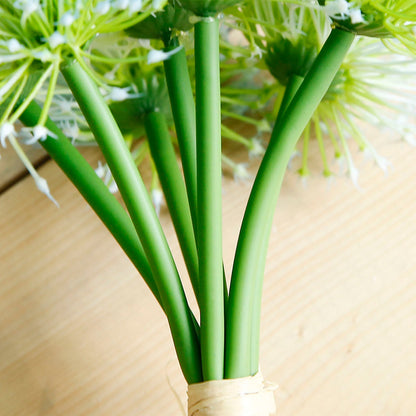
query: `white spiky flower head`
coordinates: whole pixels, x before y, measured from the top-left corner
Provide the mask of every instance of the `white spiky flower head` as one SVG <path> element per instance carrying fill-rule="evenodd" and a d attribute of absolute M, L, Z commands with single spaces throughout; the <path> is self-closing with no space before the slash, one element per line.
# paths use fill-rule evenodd
<path fill-rule="evenodd" d="M 251 46 L 251 50 L 262 49 L 263 53 L 257 57 L 263 60 L 274 77 L 285 86 L 292 75 L 303 76 L 307 73 L 319 51 L 329 31 L 329 21 L 323 12 L 308 0 L 293 3 L 284 1 L 266 0 L 246 0 L 244 11 L 235 10 L 235 17 L 239 25 L 239 29 L 244 32 Z M 254 18 L 255 27 L 251 22 Z"/>
<path fill-rule="evenodd" d="M 292 169 L 296 169 L 303 178 L 311 172 L 310 150 L 311 146 L 316 146 L 321 156 L 324 176 L 331 177 L 339 170 L 333 167 L 333 154 L 336 161 L 342 161 L 342 172 L 347 174 L 358 188 L 359 171 L 353 158 L 356 149 L 360 150 L 385 172 L 388 168 L 388 163 L 376 150 L 363 125 L 374 125 L 379 129 L 388 129 L 394 132 L 396 136 L 416 145 L 415 123 L 416 105 L 416 85 L 413 75 L 416 71 L 416 62 L 411 58 L 390 52 L 378 39 L 363 37 L 355 42 L 329 90 L 304 132 L 296 150 L 297 157 L 291 163 Z M 326 13 L 340 19 L 349 17 L 355 24 L 367 24 L 367 19 L 358 2 L 344 0 L 328 1 L 324 10 L 316 7 L 306 0 L 293 3 L 273 0 L 248 0 L 244 13 L 236 14 L 236 20 L 240 28 L 250 27 L 250 21 L 255 21 L 258 32 L 245 31 L 246 39 L 256 41 L 261 38 L 261 44 L 266 50 L 264 58 L 270 71 L 279 82 L 275 86 L 275 94 L 281 97 L 285 81 L 290 74 L 301 75 L 297 68 L 296 64 L 302 61 L 304 55 L 301 48 L 284 48 L 284 43 L 295 45 L 306 38 L 314 40 L 316 52 L 320 50 L 325 39 L 329 33 L 330 27 Z M 278 42 L 276 46 L 273 40 L 282 38 L 284 33 L 284 42 Z M 260 62 L 259 67 L 264 67 L 264 63 Z M 295 65 L 287 65 L 293 61 Z M 257 89 L 257 95 L 262 94 Z"/>
<path fill-rule="evenodd" d="M 138 23 L 152 13 L 165 5 L 167 0 L 157 2 L 150 0 L 128 0 L 126 10 L 121 3 L 110 0 L 67 0 L 63 1 L 17 0 L 1 0 L 0 5 L 0 139 L 2 145 L 6 145 L 6 140 L 13 141 L 15 150 L 19 152 L 21 159 L 24 160 L 24 153 L 18 146 L 13 125 L 46 85 L 47 86 L 42 110 L 36 126 L 30 129 L 31 136 L 28 142 L 33 143 L 55 136 L 45 126 L 53 101 L 61 65 L 76 59 L 98 84 L 107 85 L 104 77 L 98 75 L 87 66 L 86 60 L 91 58 L 91 53 L 87 51 L 91 41 L 101 33 L 119 32 Z M 50 196 L 46 183 L 38 178 L 25 158 L 26 163 L 40 190 Z M 78 133 L 73 129 L 74 135 Z"/>
<path fill-rule="evenodd" d="M 323 174 L 330 177 L 335 171 L 328 155 L 333 154 L 342 172 L 347 174 L 358 188 L 358 170 L 352 156 L 355 150 L 361 150 L 367 159 L 372 160 L 383 172 L 387 172 L 389 165 L 388 160 L 378 153 L 371 137 L 366 134 L 366 127 L 372 125 L 380 131 L 386 130 L 397 137 L 416 145 L 414 140 L 416 99 L 416 83 L 412 76 L 416 70 L 416 59 L 393 53 L 376 39 L 362 37 L 354 43 L 325 97 L 317 109 L 310 123 L 303 133 L 299 148 L 302 154 L 300 170 L 308 172 L 308 155 L 312 136 L 316 137 L 323 164 Z M 396 89 L 398 84 L 402 85 L 401 90 Z"/>
<path fill-rule="evenodd" d="M 44 126 L 62 62 L 77 59 L 85 69 L 86 45 L 100 33 L 120 31 L 138 23 L 155 10 L 155 5 L 162 8 L 166 1 L 156 3 L 152 0 L 128 1 L 127 6 L 130 10 L 125 12 L 123 5 L 109 0 L 68 0 L 64 2 L 53 1 L 43 2 L 39 0 L 2 0 L 0 7 L 0 64 L 2 68 L 0 75 L 0 106 L 6 106 L 6 111 L 1 116 L 1 121 L 15 122 L 40 90 L 43 84 L 49 82 L 48 98 L 41 114 L 39 124 Z M 95 81 L 100 82 L 100 77 L 94 77 Z"/>

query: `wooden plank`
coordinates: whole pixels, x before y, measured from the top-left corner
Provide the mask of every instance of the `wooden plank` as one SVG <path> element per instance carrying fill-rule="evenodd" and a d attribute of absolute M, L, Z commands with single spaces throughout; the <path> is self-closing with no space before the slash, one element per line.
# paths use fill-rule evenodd
<path fill-rule="evenodd" d="M 280 385 L 276 393 L 279 416 L 328 416 L 413 415 L 416 404 L 416 230 L 415 151 L 404 145 L 390 144 L 379 150 L 390 157 L 395 167 L 386 178 L 378 169 L 368 165 L 362 166 L 361 193 L 348 180 L 338 179 L 330 187 L 321 177 L 311 178 L 305 188 L 294 172 L 287 175 L 276 215 L 268 258 L 263 307 L 262 342 L 262 370 L 267 379 Z M 181 414 L 172 389 L 184 399 L 185 386 L 176 363 L 166 322 L 147 289 L 114 241 L 87 206 L 51 162 L 40 169 L 61 207 L 57 208 L 36 190 L 27 178 L 0 196 L 0 415 L 101 415 L 121 416 Z M 224 178 L 224 244 L 226 268 L 230 270 L 237 235 L 250 185 Z M 176 257 L 179 249 L 165 211 L 161 218 Z M 98 157 L 93 151 L 87 155 L 95 163 Z"/>

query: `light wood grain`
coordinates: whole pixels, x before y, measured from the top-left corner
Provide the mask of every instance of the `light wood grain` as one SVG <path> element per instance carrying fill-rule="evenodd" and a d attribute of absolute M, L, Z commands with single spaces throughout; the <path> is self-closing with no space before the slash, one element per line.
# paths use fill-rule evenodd
<path fill-rule="evenodd" d="M 391 158 L 394 168 L 387 177 L 369 164 L 362 167 L 361 193 L 346 179 L 338 179 L 329 187 L 322 177 L 312 177 L 304 188 L 296 174 L 288 173 L 277 210 L 267 263 L 262 328 L 262 370 L 266 378 L 280 385 L 276 394 L 279 416 L 414 416 L 416 407 L 416 178 L 416 151 L 397 143 L 383 145 L 379 150 Z M 184 401 L 185 387 L 176 362 L 165 319 L 146 288 L 115 242 L 74 189 L 51 162 L 40 170 L 49 181 L 52 193 L 62 206 L 58 209 L 35 189 L 27 178 L 0 196 L 0 415 L 119 416 L 181 415 L 170 383 Z M 229 271 L 249 186 L 224 178 L 224 258 Z M 177 256 L 178 246 L 165 211 L 161 219 Z M 88 156 L 93 162 L 98 157 L 93 150 Z"/>

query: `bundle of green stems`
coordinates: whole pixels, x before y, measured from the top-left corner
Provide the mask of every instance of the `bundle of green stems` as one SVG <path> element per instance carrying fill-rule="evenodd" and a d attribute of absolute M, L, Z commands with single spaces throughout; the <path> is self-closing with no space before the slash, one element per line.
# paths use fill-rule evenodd
<path fill-rule="evenodd" d="M 179 164 L 165 115 L 155 106 L 148 105 L 143 116 L 151 154 L 178 238 L 199 310 L 196 317 L 190 308 L 176 264 L 149 195 L 117 123 L 79 49 L 73 48 L 60 55 L 59 61 L 48 74 L 55 83 L 59 72 L 63 75 L 89 126 L 115 179 L 127 212 L 107 188 L 79 152 L 30 96 L 21 101 L 17 98 L 8 107 L 17 109 L 17 117 L 28 127 L 45 126 L 49 133 L 39 142 L 74 184 L 118 242 L 146 282 L 166 315 L 171 331 L 178 359 L 187 383 L 246 377 L 259 372 L 259 346 L 261 295 L 269 235 L 281 184 L 296 143 L 334 79 L 355 37 L 355 33 L 340 25 L 334 26 L 319 53 L 305 73 L 290 73 L 268 146 L 252 187 L 240 231 L 231 276 L 225 276 L 222 249 L 222 168 L 219 15 L 227 7 L 236 5 L 237 1 L 189 1 L 180 1 L 180 6 L 193 13 L 195 80 L 190 78 L 186 53 L 174 28 L 165 25 L 158 35 L 163 42 L 167 53 L 174 51 L 163 63 L 180 154 Z M 150 13 L 128 24 L 138 27 Z"/>
<path fill-rule="evenodd" d="M 165 62 L 165 69 L 184 170 L 184 181 L 181 174 L 164 116 L 156 110 L 146 114 L 145 125 L 152 154 L 166 200 L 178 237 L 200 311 L 199 325 L 190 310 L 176 266 L 146 189 L 118 127 L 98 88 L 78 62 L 70 61 L 61 63 L 61 71 L 81 108 L 111 170 L 127 208 L 130 218 L 83 158 L 50 120 L 45 126 L 59 138 L 49 137 L 40 143 L 73 182 L 112 233 L 144 278 L 167 315 L 181 368 L 188 383 L 249 376 L 258 372 L 261 291 L 268 237 L 279 188 L 296 142 L 327 89 L 353 39 L 352 33 L 335 29 L 305 81 L 294 78 L 286 91 L 284 104 L 287 108 L 278 120 L 250 196 L 240 233 L 229 291 L 225 282 L 222 255 L 222 211 L 221 126 L 219 60 L 219 27 L 217 17 L 203 18 L 195 24 L 195 62 L 196 106 L 192 92 L 184 50 Z M 36 125 L 41 111 L 33 102 L 20 118 L 28 126 Z"/>

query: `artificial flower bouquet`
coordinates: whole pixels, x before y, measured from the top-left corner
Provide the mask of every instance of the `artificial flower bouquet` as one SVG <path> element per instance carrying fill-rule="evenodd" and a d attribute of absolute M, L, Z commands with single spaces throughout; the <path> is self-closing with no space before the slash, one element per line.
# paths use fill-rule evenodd
<path fill-rule="evenodd" d="M 0 6 L 0 143 L 12 146 L 32 175 L 39 190 L 56 203 L 45 179 L 39 176 L 22 150 L 21 143 L 40 144 L 69 178 L 120 245 L 147 284 L 167 318 L 181 369 L 188 385 L 188 415 L 272 415 L 275 409 L 272 390 L 259 373 L 259 339 L 262 284 L 271 225 L 285 171 L 295 155 L 297 143 L 302 137 L 300 175 L 308 176 L 308 148 L 312 135 L 318 141 L 325 177 L 334 175 L 323 138 L 328 136 L 336 159 L 342 160 L 351 179 L 358 185 L 358 175 L 346 140 L 351 137 L 385 170 L 387 161 L 380 157 L 356 121 L 364 120 L 397 130 L 408 142 L 414 141 L 411 128 L 395 119 L 412 116 L 411 81 L 400 92 L 391 86 L 414 70 L 416 2 L 384 0 L 280 0 L 152 0 L 4 0 Z M 222 165 L 230 166 L 237 179 L 247 176 L 244 166 L 222 154 L 222 139 L 237 141 L 253 156 L 262 158 L 245 211 L 230 278 L 225 275 L 222 247 Z M 157 214 L 162 197 L 166 200 L 189 276 L 180 276 Z M 95 171 L 80 154 L 76 145 L 97 142 L 106 161 Z M 153 177 L 150 193 L 136 168 L 147 154 L 151 156 Z M 259 137 L 246 138 L 226 122 L 233 119 L 256 127 Z M 192 311 L 182 285 L 185 278 L 190 279 L 199 311 Z M 381 116 L 374 106 L 386 106 L 390 115 Z M 270 139 L 266 147 L 259 138 L 270 130 Z M 110 191 L 118 191 L 124 203 L 125 209 Z M 182 168 L 178 165 L 177 148 Z"/>

